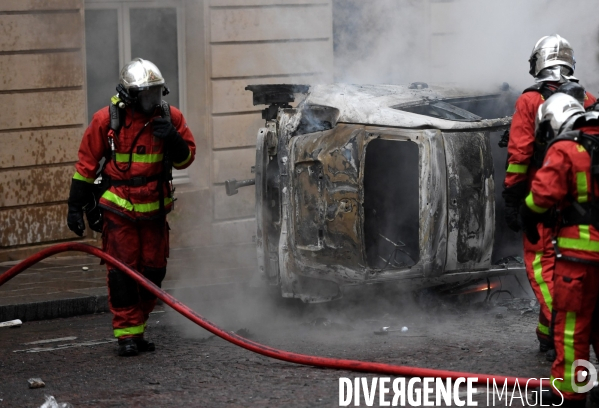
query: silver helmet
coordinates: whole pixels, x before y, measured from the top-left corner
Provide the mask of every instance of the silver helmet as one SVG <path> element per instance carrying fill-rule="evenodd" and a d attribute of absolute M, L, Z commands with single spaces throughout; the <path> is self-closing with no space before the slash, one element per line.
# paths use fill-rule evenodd
<path fill-rule="evenodd" d="M 546 36 L 538 40 L 533 49 L 529 58 L 530 68 L 529 73 L 536 78 L 543 69 L 556 66 L 564 66 L 569 68 L 569 75 L 573 75 L 575 68 L 575 59 L 573 54 L 573 50 L 568 41 L 557 34 Z"/>
<path fill-rule="evenodd" d="M 560 133 L 565 122 L 572 117 L 584 114 L 585 110 L 580 102 L 570 95 L 563 93 L 556 93 L 551 96 L 539 107 L 535 122 L 535 138 L 538 144 L 544 145 Z"/>
<path fill-rule="evenodd" d="M 160 106 L 164 92 L 165 81 L 160 71 L 154 63 L 137 57 L 125 65 L 120 72 L 120 83 L 127 93 L 131 103 L 135 104 L 143 112 L 147 114 L 153 113 L 156 107 Z"/>

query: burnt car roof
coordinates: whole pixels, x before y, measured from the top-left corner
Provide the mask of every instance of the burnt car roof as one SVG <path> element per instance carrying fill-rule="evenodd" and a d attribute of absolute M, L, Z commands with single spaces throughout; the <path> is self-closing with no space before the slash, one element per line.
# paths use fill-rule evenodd
<path fill-rule="evenodd" d="M 418 82 L 420 89 L 413 85 L 368 85 L 334 84 L 314 85 L 310 90 L 306 98 L 302 103 L 303 107 L 316 106 L 324 106 L 334 108 L 339 111 L 337 122 L 416 129 L 434 128 L 444 130 L 475 129 L 509 127 L 513 110 L 514 94 L 505 86 L 501 89 L 483 91 L 462 89 L 448 85 L 429 85 Z M 478 106 L 485 99 L 496 105 L 486 114 L 479 114 L 468 109 L 468 102 L 476 100 Z M 444 115 L 433 114 L 435 110 L 447 113 Z"/>

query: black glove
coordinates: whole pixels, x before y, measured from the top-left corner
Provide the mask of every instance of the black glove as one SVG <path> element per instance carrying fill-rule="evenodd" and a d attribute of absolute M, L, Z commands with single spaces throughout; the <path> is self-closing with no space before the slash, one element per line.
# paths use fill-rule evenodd
<path fill-rule="evenodd" d="M 83 218 L 83 214 L 85 210 L 90 204 L 94 202 L 92 192 L 93 185 L 84 181 L 76 179 L 72 179 L 71 187 L 68 202 L 67 226 L 72 231 L 79 236 L 83 236 L 85 226 Z"/>
<path fill-rule="evenodd" d="M 153 135 L 158 138 L 167 141 L 175 137 L 178 133 L 176 129 L 173 125 L 170 120 L 163 118 L 155 118 L 152 123 L 153 131 Z"/>
<path fill-rule="evenodd" d="M 83 210 L 73 206 L 69 205 L 67 219 L 67 224 L 69 229 L 82 238 L 85 228 L 83 217 Z"/>
<path fill-rule="evenodd" d="M 164 140 L 167 149 L 173 162 L 178 163 L 182 162 L 188 158 L 190 151 L 188 145 L 169 120 L 162 118 L 156 118 L 153 122 L 153 134 L 158 138 Z"/>
<path fill-rule="evenodd" d="M 102 211 L 95 201 L 93 208 L 86 208 L 86 215 L 89 227 L 94 231 L 101 233 L 103 224 Z"/>
<path fill-rule="evenodd" d="M 522 227 L 520 219 L 520 207 L 528 192 L 528 189 L 526 181 L 522 181 L 510 187 L 505 188 L 502 193 L 505 203 L 505 219 L 506 223 L 511 230 L 518 232 Z"/>
<path fill-rule="evenodd" d="M 544 221 L 544 215 L 535 212 L 529 209 L 526 204 L 522 204 L 520 208 L 520 214 L 524 231 L 528 240 L 533 244 L 535 244 L 539 241 L 540 237 L 538 231 L 538 224 Z"/>

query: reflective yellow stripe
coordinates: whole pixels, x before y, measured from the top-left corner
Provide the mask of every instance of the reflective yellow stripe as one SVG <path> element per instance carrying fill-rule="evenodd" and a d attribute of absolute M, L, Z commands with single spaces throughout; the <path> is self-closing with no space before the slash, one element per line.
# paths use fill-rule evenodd
<path fill-rule="evenodd" d="M 549 331 L 549 327 L 546 326 L 540 323 L 538 323 L 538 330 L 542 333 L 548 336 L 549 336 L 550 332 Z"/>
<path fill-rule="evenodd" d="M 584 203 L 588 201 L 588 187 L 587 183 L 586 172 L 578 172 L 576 173 L 577 183 L 577 195 L 578 195 L 577 199 L 579 203 Z"/>
<path fill-rule="evenodd" d="M 557 239 L 558 247 L 565 249 L 583 250 L 588 251 L 595 252 L 599 252 L 599 241 L 590 240 L 579 238 L 565 238 L 561 237 Z"/>
<path fill-rule="evenodd" d="M 526 198 L 525 201 L 527 206 L 533 211 L 537 213 L 543 213 L 547 211 L 549 209 L 538 206 L 534 203 L 533 195 L 531 191 Z"/>
<path fill-rule="evenodd" d="M 563 381 L 557 380 L 553 383 L 554 377 L 551 375 L 551 383 L 556 385 L 554 386 L 561 391 L 570 392 L 574 392 L 572 385 L 572 365 L 575 359 L 574 338 L 576 323 L 576 312 L 567 312 L 564 333 L 564 360 L 563 364 L 564 370 L 564 376 Z"/>
<path fill-rule="evenodd" d="M 136 326 L 122 329 L 114 329 L 114 336 L 118 338 L 123 336 L 130 335 L 135 335 L 144 334 L 145 324 L 144 324 Z"/>
<path fill-rule="evenodd" d="M 579 225 L 579 235 L 581 240 L 590 241 L 590 236 L 589 225 Z"/>
<path fill-rule="evenodd" d="M 192 156 L 191 153 L 191 149 L 189 149 L 189 154 L 187 158 L 183 161 L 179 163 L 173 163 L 173 166 L 176 167 L 181 167 L 188 163 L 190 160 Z"/>
<path fill-rule="evenodd" d="M 546 282 L 544 280 L 542 273 L 542 263 L 541 265 L 542 252 L 537 252 L 533 261 L 532 265 L 534 273 L 535 280 L 539 286 L 540 289 L 543 296 L 544 301 L 548 308 L 551 313 L 552 309 L 552 297 Z M 549 330 L 547 326 L 540 327 L 542 326 L 539 322 L 539 330 L 543 333 L 549 335 Z"/>
<path fill-rule="evenodd" d="M 159 201 L 148 203 L 138 204 L 134 204 L 127 200 L 122 198 L 108 190 L 101 197 L 115 204 L 120 207 L 125 209 L 129 211 L 142 213 L 147 212 L 157 211 L 160 207 Z M 165 206 L 173 202 L 172 198 L 166 197 L 164 200 L 164 204 Z"/>
<path fill-rule="evenodd" d="M 95 179 L 93 178 L 86 178 L 76 171 L 76 172 L 73 177 L 73 179 L 74 179 L 86 182 L 92 184 L 94 183 Z"/>
<path fill-rule="evenodd" d="M 528 165 L 522 164 L 517 164 L 511 163 L 508 165 L 507 172 L 510 173 L 526 174 L 528 170 Z"/>
<path fill-rule="evenodd" d="M 163 159 L 163 154 L 141 154 L 133 153 L 132 163 L 160 163 Z M 120 153 L 116 153 L 115 161 L 120 162 L 124 162 L 128 163 L 130 158 L 130 154 Z"/>

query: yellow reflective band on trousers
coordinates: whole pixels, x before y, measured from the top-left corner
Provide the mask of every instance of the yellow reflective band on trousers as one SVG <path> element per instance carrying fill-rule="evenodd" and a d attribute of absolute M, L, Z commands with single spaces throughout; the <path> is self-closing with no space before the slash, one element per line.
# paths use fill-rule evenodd
<path fill-rule="evenodd" d="M 152 202 L 150 203 L 134 204 L 127 200 L 122 198 L 108 190 L 101 197 L 105 199 L 120 207 L 129 211 L 141 213 L 150 212 L 154 211 L 159 210 L 160 206 L 159 201 Z M 173 202 L 172 198 L 166 197 L 165 196 L 164 203 L 165 206 Z"/>
<path fill-rule="evenodd" d="M 179 163 L 173 163 L 173 166 L 176 167 L 181 167 L 188 163 L 190 161 L 191 157 L 191 148 L 189 151 L 188 157 L 183 161 Z"/>
<path fill-rule="evenodd" d="M 525 202 L 528 208 L 534 212 L 539 213 L 543 213 L 547 211 L 549 209 L 538 206 L 534 203 L 533 195 L 531 191 L 526 198 Z"/>
<path fill-rule="evenodd" d="M 550 332 L 549 327 L 548 327 L 544 325 L 539 322 L 538 324 L 538 328 L 539 332 L 540 332 L 545 335 L 549 336 L 550 334 Z"/>
<path fill-rule="evenodd" d="M 123 336 L 127 336 L 143 334 L 145 328 L 145 324 L 144 324 L 136 326 L 122 329 L 114 329 L 114 336 L 118 338 Z"/>
<path fill-rule="evenodd" d="M 73 179 L 74 179 L 86 182 L 92 184 L 94 183 L 95 179 L 93 178 L 87 178 L 82 175 L 76 171 L 76 172 L 73 177 Z"/>
<path fill-rule="evenodd" d="M 581 250 L 593 252 L 599 252 L 599 241 L 591 240 L 590 235 L 589 225 L 578 225 L 579 233 L 579 238 L 572 238 L 558 237 L 557 242 L 559 247 L 565 249 Z"/>
<path fill-rule="evenodd" d="M 532 265 L 534 273 L 535 280 L 539 287 L 543 296 L 543 299 L 548 308 L 551 313 L 552 310 L 552 296 L 548 287 L 548 286 L 543 277 L 543 273 L 541 260 L 543 253 L 541 252 L 537 252 L 533 261 Z M 549 335 L 549 329 L 545 326 L 543 326 L 544 329 L 541 328 L 541 324 L 539 322 L 539 330 L 543 333 Z M 546 333 L 542 330 L 546 329 Z"/>
<path fill-rule="evenodd" d="M 558 390 L 573 393 L 574 391 L 572 387 L 572 365 L 575 360 L 574 335 L 576 326 L 576 312 L 567 312 L 564 333 L 564 341 L 563 348 L 564 346 L 563 381 L 557 380 L 553 383 L 554 377 L 551 375 L 551 384 L 555 384 L 555 386 Z"/>
<path fill-rule="evenodd" d="M 586 172 L 576 172 L 577 186 L 577 201 L 580 203 L 586 203 L 588 200 L 588 186 L 587 181 Z"/>
<path fill-rule="evenodd" d="M 134 163 L 160 163 L 163 159 L 163 154 L 140 154 L 134 153 L 131 161 Z M 130 160 L 131 155 L 123 153 L 116 153 L 115 161 L 119 162 L 123 162 L 128 163 Z"/>
<path fill-rule="evenodd" d="M 510 163 L 506 171 L 509 173 L 511 173 L 526 174 L 528 170 L 528 165 L 522 164 L 518 164 Z"/>

